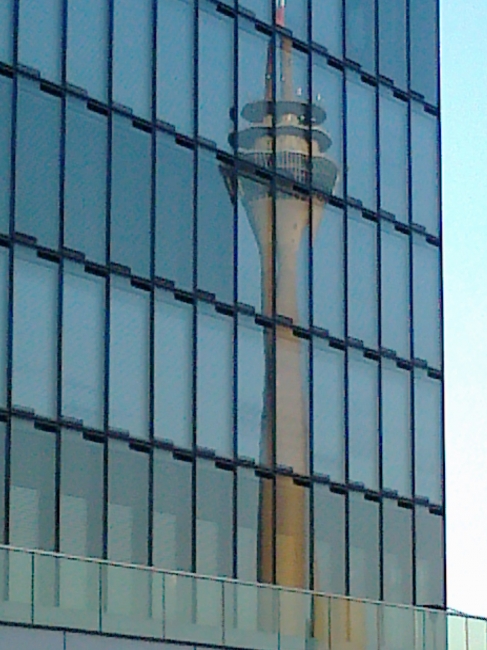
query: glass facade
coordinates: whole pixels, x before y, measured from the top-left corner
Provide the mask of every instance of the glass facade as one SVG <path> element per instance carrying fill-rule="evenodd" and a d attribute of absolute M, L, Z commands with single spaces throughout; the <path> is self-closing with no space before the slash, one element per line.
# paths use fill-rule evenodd
<path fill-rule="evenodd" d="M 3 0 L 0 11 L 0 331 L 1 543 L 14 545 L 407 604 L 445 607 L 442 313 L 437 16 L 436 0 L 41 0 Z"/>

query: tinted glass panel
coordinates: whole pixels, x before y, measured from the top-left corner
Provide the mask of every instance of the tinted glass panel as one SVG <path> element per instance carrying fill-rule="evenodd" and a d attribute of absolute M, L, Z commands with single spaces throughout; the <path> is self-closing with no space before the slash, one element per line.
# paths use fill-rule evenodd
<path fill-rule="evenodd" d="M 14 405 L 20 405 L 35 410 L 37 414 L 52 417 L 56 417 L 57 335 L 58 265 L 41 260 L 30 251 L 17 249 L 14 269 L 13 356 L 12 399 Z"/>
<path fill-rule="evenodd" d="M 198 125 L 200 135 L 215 142 L 219 148 L 229 149 L 228 136 L 232 129 L 232 123 L 230 115 L 230 108 L 234 105 L 233 90 L 233 20 L 216 11 L 216 6 L 207 1 L 202 0 L 199 4 L 199 56 L 198 60 L 199 80 L 199 102 Z"/>
<path fill-rule="evenodd" d="M 140 564 L 147 564 L 148 554 L 148 478 L 149 458 L 147 454 L 132 450 L 126 444 L 119 441 L 111 440 L 109 444 L 109 461 L 108 470 L 109 474 L 108 505 L 108 556 L 110 560 Z"/>
<path fill-rule="evenodd" d="M 174 139 L 162 133 L 157 133 L 156 210 L 156 275 L 171 280 L 179 287 L 192 290 L 193 281 L 193 152 L 178 145 Z"/>
<path fill-rule="evenodd" d="M 367 347 L 377 347 L 377 322 L 378 318 L 377 291 L 377 228 L 374 223 L 362 218 L 361 213 L 350 209 L 348 223 L 348 334 L 352 337 L 363 341 Z"/>
<path fill-rule="evenodd" d="M 5 442 L 6 426 L 3 422 L 0 426 L 0 513 L 1 521 L 5 521 L 5 497 L 4 493 L 5 489 L 5 473 L 6 469 L 5 464 Z M 0 539 L 4 544 L 4 529 L 0 531 Z"/>
<path fill-rule="evenodd" d="M 154 483 L 153 546 L 153 565 L 162 568 L 187 571 L 191 571 L 191 565 L 192 473 L 192 464 L 173 458 L 170 454 L 156 449 L 154 456 Z"/>
<path fill-rule="evenodd" d="M 156 438 L 171 440 L 178 446 L 189 447 L 192 443 L 192 350 L 193 308 L 188 304 L 176 301 L 172 294 L 157 290 L 155 305 L 154 368 L 154 434 Z"/>
<path fill-rule="evenodd" d="M 411 115 L 412 153 L 412 195 L 413 221 L 423 226 L 433 234 L 438 234 L 439 228 L 439 173 L 438 150 L 438 125 L 437 118 L 425 112 L 420 106 L 413 104 Z"/>
<path fill-rule="evenodd" d="M 315 579 L 314 588 L 319 591 L 335 594 L 345 594 L 345 499 L 344 495 L 331 492 L 327 486 L 315 483 L 314 490 L 314 519 Z"/>
<path fill-rule="evenodd" d="M 325 475 L 329 475 L 332 480 L 343 481 L 345 465 L 344 395 L 344 356 L 343 351 L 332 348 L 327 343 L 314 339 L 313 362 L 314 366 L 313 387 L 314 394 L 313 407 L 314 425 L 313 460 L 314 472 Z"/>
<path fill-rule="evenodd" d="M 440 252 L 438 248 L 428 243 L 421 237 L 414 237 L 413 242 L 413 274 L 414 354 L 415 358 L 426 359 L 431 367 L 441 368 L 440 274 Z"/>
<path fill-rule="evenodd" d="M 425 96 L 426 100 L 435 105 L 437 101 L 437 23 L 438 19 L 437 12 L 438 0 L 410 0 L 411 68 L 411 85 L 414 90 Z"/>
<path fill-rule="evenodd" d="M 6 378 L 7 362 L 7 354 L 9 303 L 8 294 L 9 278 L 9 257 L 7 249 L 0 249 L 0 341 L 0 404 L 5 404 L 6 400 L 7 376 Z"/>
<path fill-rule="evenodd" d="M 216 467 L 211 461 L 199 461 L 197 467 L 197 572 L 206 575 L 213 575 L 232 576 L 233 545 L 232 526 L 233 473 Z"/>
<path fill-rule="evenodd" d="M 347 0 L 346 5 L 346 57 L 362 65 L 368 72 L 375 72 L 375 4 L 374 0 Z"/>
<path fill-rule="evenodd" d="M 229 303 L 233 301 L 233 206 L 226 187 L 220 164 L 214 155 L 201 150 L 199 155 L 198 184 L 198 213 L 197 217 L 198 229 L 198 286 L 202 289 L 214 293 L 219 300 Z"/>
<path fill-rule="evenodd" d="M 87 258 L 100 263 L 105 262 L 105 241 L 106 185 L 107 121 L 106 117 L 89 110 L 84 102 L 68 96 L 67 103 L 66 134 L 65 191 L 64 242 L 67 247 L 84 252 Z"/>
<path fill-rule="evenodd" d="M 416 465 L 416 491 L 418 495 L 427 496 L 433 503 L 442 503 L 442 389 L 441 381 L 428 377 L 425 371 L 415 370 L 415 443 Z"/>
<path fill-rule="evenodd" d="M 17 111 L 17 133 L 16 196 L 16 230 L 36 237 L 41 244 L 54 248 L 58 246 L 59 189 L 60 131 L 60 119 L 61 103 L 60 99 L 39 90 L 38 85 L 26 80 L 19 80 L 19 89 Z M 36 156 L 32 155 L 32 150 L 36 150 Z"/>
<path fill-rule="evenodd" d="M 408 188 L 407 184 L 408 166 L 408 126 L 407 103 L 394 97 L 393 93 L 381 88 L 379 102 L 380 130 L 380 160 L 381 194 L 380 199 L 381 209 L 393 214 L 400 222 L 408 222 Z"/>
<path fill-rule="evenodd" d="M 331 54 L 342 59 L 342 4 L 341 0 L 331 0 L 328 2 L 315 1 L 313 4 L 312 25 L 312 40 L 326 47 Z"/>
<path fill-rule="evenodd" d="M 358 75 L 351 73 L 347 75 L 347 178 L 347 191 L 349 196 L 362 201 L 365 207 L 375 210 L 376 206 L 376 156 L 375 111 L 375 89 L 362 81 Z"/>
<path fill-rule="evenodd" d="M 292 31 L 294 36 L 304 41 L 307 41 L 307 13 L 308 5 L 307 0 L 288 0 L 285 7 L 284 26 Z M 278 13 L 275 20 L 279 25 L 280 19 Z"/>
<path fill-rule="evenodd" d="M 276 536 L 275 540 L 276 570 L 276 580 L 277 584 L 301 589 L 309 587 L 309 489 L 296 483 L 291 477 L 276 476 Z M 263 542 L 265 544 L 265 532 Z"/>
<path fill-rule="evenodd" d="M 30 422 L 12 421 L 11 458 L 10 513 L 10 544 L 23 548 L 54 550 L 55 536 L 55 460 L 56 438 L 55 434 L 45 432 L 34 428 Z"/>
<path fill-rule="evenodd" d="M 373 501 L 366 500 L 362 494 L 350 493 L 349 500 L 349 525 L 350 547 L 350 594 L 355 597 L 362 598 L 379 599 L 379 504 Z"/>
<path fill-rule="evenodd" d="M 411 441 L 410 418 L 410 373 L 397 367 L 394 362 L 382 359 L 382 442 L 383 464 L 383 487 L 399 491 L 399 495 L 410 496 L 411 492 Z"/>
<path fill-rule="evenodd" d="M 328 330 L 331 334 L 339 337 L 343 336 L 344 322 L 344 251 L 343 228 L 343 212 L 327 204 L 325 208 L 325 216 L 314 238 L 313 253 L 313 317 L 315 325 Z"/>
<path fill-rule="evenodd" d="M 326 111 L 326 118 L 322 125 L 328 133 L 331 139 L 330 147 L 326 151 L 326 155 L 338 166 L 338 173 L 332 193 L 342 196 L 343 192 L 343 137 L 342 133 L 343 121 L 343 73 L 330 66 L 324 58 L 314 53 L 312 71 L 312 102 Z M 319 185 L 319 176 L 315 175 L 313 181 L 315 185 Z M 325 218 L 330 208 L 325 206 Z M 317 7 L 326 6 L 320 2 Z"/>
<path fill-rule="evenodd" d="M 212 308 L 200 305 L 198 311 L 198 323 L 197 348 L 198 352 L 197 375 L 197 433 L 199 446 L 210 448 L 221 454 L 229 456 L 233 455 L 232 398 L 233 357 L 232 350 L 233 320 L 229 317 L 217 315 Z"/>
<path fill-rule="evenodd" d="M 410 358 L 410 348 L 409 279 L 409 238 L 395 229 L 392 225 L 382 220 L 381 225 L 381 298 L 382 302 L 381 317 L 381 343 L 383 347 L 395 350 L 401 358 Z"/>
<path fill-rule="evenodd" d="M 149 345 L 149 296 L 145 292 L 132 288 L 127 280 L 112 277 L 111 283 L 110 318 L 110 372 L 109 419 L 111 428 L 129 431 L 132 436 L 144 438 L 148 437 L 149 372 L 148 367 Z"/>
<path fill-rule="evenodd" d="M 391 603 L 399 603 L 410 604 L 412 600 L 412 511 L 398 506 L 397 502 L 386 499 L 383 503 L 383 534 L 384 556 L 384 601 Z"/>
<path fill-rule="evenodd" d="M 348 397 L 349 429 L 349 475 L 351 480 L 363 483 L 367 487 L 376 488 L 378 483 L 378 423 L 377 364 L 365 358 L 360 352 L 349 350 L 349 393 Z"/>
<path fill-rule="evenodd" d="M 60 550 L 64 553 L 85 557 L 101 557 L 103 546 L 103 464 L 104 448 L 102 444 L 85 440 L 80 434 L 65 430 L 62 435 L 61 456 Z"/>
<path fill-rule="evenodd" d="M 252 470 L 240 468 L 238 472 L 237 515 L 237 528 L 238 560 L 237 575 L 240 580 L 255 582 L 259 580 L 259 522 L 261 483 L 265 482 L 269 483 L 269 479 L 259 479 Z M 254 604 L 257 605 L 257 597 Z"/>
<path fill-rule="evenodd" d="M 277 328 L 275 348 L 276 370 L 275 390 L 276 414 L 276 460 L 278 464 L 293 468 L 295 472 L 302 475 L 309 473 L 309 397 L 308 393 L 309 381 L 308 359 L 309 348 L 306 342 L 294 336 L 291 329 Z"/>
<path fill-rule="evenodd" d="M 13 23 L 13 0 L 4 0 L 0 6 L 0 60 L 10 63 L 12 59 Z"/>
<path fill-rule="evenodd" d="M 256 326 L 252 318 L 239 317 L 238 338 L 238 378 L 237 395 L 238 439 L 237 443 L 238 455 L 248 457 L 259 462 L 260 456 L 263 418 L 264 398 L 265 359 L 264 346 L 264 333 L 261 327 Z"/>
<path fill-rule="evenodd" d="M 269 23 L 272 21 L 272 17 L 271 13 L 272 7 L 271 3 L 267 0 L 243 0 L 238 4 L 243 8 L 249 10 L 255 14 L 259 19 Z"/>
<path fill-rule="evenodd" d="M 444 606 L 444 568 L 443 564 L 444 542 L 443 530 L 444 522 L 442 517 L 431 514 L 426 508 L 416 507 L 416 601 L 418 605 L 427 606 Z"/>
<path fill-rule="evenodd" d="M 133 109 L 136 114 L 145 117 L 150 117 L 151 81 L 151 55 L 152 49 L 151 26 L 151 0 L 138 0 L 137 4 L 131 0 L 113 0 L 113 100 Z"/>
<path fill-rule="evenodd" d="M 108 10 L 105 0 L 70 0 L 67 4 L 67 79 L 71 83 L 87 90 L 89 95 L 100 100 L 105 100 L 107 93 L 108 20 Z"/>
<path fill-rule="evenodd" d="M 401 88 L 407 88 L 406 10 L 407 0 L 379 0 L 378 6 L 379 18 L 379 73 L 394 81 L 395 85 Z"/>
<path fill-rule="evenodd" d="M 63 380 L 62 411 L 64 415 L 83 420 L 85 425 L 103 429 L 104 359 L 105 322 L 104 314 L 105 306 L 105 281 L 101 278 L 85 273 L 83 267 L 67 262 L 64 266 L 63 299 Z"/>
<path fill-rule="evenodd" d="M 129 120 L 115 116 L 113 124 L 112 172 L 111 250 L 112 260 L 130 267 L 133 273 L 137 275 L 148 276 L 150 272 L 150 204 L 151 171 L 151 140 L 150 135 L 132 126 Z"/>
<path fill-rule="evenodd" d="M 263 99 L 265 95 L 265 90 L 272 92 L 266 79 L 266 74 L 268 57 L 269 37 L 257 31 L 249 21 L 239 21 L 239 61 L 238 72 L 239 106 L 240 110 L 239 121 L 239 129 L 246 128 L 250 125 L 242 116 L 242 110 L 248 103 Z M 253 0 L 261 4 L 263 0 Z M 271 4 L 267 3 L 270 10 Z"/>
<path fill-rule="evenodd" d="M 189 134 L 193 133 L 193 21 L 194 23 L 192 0 L 158 0 L 157 7 L 158 16 L 157 35 L 157 114 L 160 119 L 174 125 L 178 131 Z"/>
<path fill-rule="evenodd" d="M 11 162 L 10 158 L 11 140 L 11 114 L 12 92 L 12 82 L 8 79 L 0 77 L 0 230 L 8 234 L 9 226 L 10 204 L 10 168 Z"/>
<path fill-rule="evenodd" d="M 45 0 L 41 2 L 34 0 L 20 0 L 19 5 L 19 62 L 40 71 L 42 76 L 53 81 L 59 81 L 61 74 L 62 6 L 62 0 Z M 38 38 L 41 33 L 42 38 Z"/>

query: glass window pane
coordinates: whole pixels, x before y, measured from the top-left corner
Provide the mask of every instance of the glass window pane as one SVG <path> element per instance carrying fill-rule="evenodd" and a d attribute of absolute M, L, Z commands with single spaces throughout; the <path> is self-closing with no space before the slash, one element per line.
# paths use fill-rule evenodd
<path fill-rule="evenodd" d="M 412 198 L 413 222 L 424 226 L 428 232 L 437 235 L 439 231 L 439 171 L 438 148 L 438 122 L 437 118 L 427 113 L 418 105 L 412 103 L 411 120 L 412 154 Z"/>
<path fill-rule="evenodd" d="M 11 440 L 11 473 L 10 496 L 10 534 L 9 543 L 14 546 L 33 549 L 54 550 L 55 538 L 55 481 L 56 435 L 34 428 L 32 423 L 15 419 L 12 423 Z"/>
<path fill-rule="evenodd" d="M 383 465 L 383 487 L 398 491 L 399 495 L 410 496 L 412 480 L 411 469 L 411 438 L 410 415 L 410 373 L 397 367 L 394 362 L 382 359 L 382 443 Z"/>
<path fill-rule="evenodd" d="M 0 423 L 0 521 L 5 522 L 5 477 L 6 467 L 5 448 L 6 426 L 4 423 Z M 5 543 L 4 536 L 5 528 L 3 525 L 0 530 L 0 539 L 2 544 Z"/>
<path fill-rule="evenodd" d="M 438 64 L 437 41 L 438 20 L 437 9 L 437 0 L 410 0 L 410 6 L 409 10 L 410 16 L 411 62 L 411 88 L 424 96 L 430 104 L 437 104 L 437 68 Z"/>
<path fill-rule="evenodd" d="M 363 218 L 360 212 L 350 209 L 348 221 L 348 335 L 361 341 L 368 347 L 377 347 L 378 325 L 377 266 L 377 228 L 376 224 Z"/>
<path fill-rule="evenodd" d="M 257 312 L 263 312 L 265 302 L 267 310 L 269 309 L 268 300 L 263 294 L 267 295 L 266 284 L 269 273 L 266 262 L 269 258 L 269 247 L 265 248 L 263 240 L 259 235 L 259 230 L 257 224 L 261 221 L 269 224 L 272 218 L 271 190 L 269 185 L 250 176 L 240 175 L 238 181 L 238 257 L 238 301 L 253 306 Z M 258 200 L 267 197 L 265 204 Z"/>
<path fill-rule="evenodd" d="M 153 562 L 154 566 L 161 568 L 186 571 L 191 571 L 191 554 L 192 486 L 192 464 L 178 459 L 160 449 L 154 449 L 154 477 Z"/>
<path fill-rule="evenodd" d="M 343 77 L 343 73 L 330 66 L 324 57 L 314 53 L 312 71 L 312 102 L 321 107 L 326 112 L 326 117 L 321 127 L 325 129 L 331 140 L 330 146 L 326 151 L 326 155 L 338 168 L 338 174 L 334 185 L 331 189 L 331 193 L 339 196 L 343 196 Z M 319 177 L 315 177 L 313 183 L 318 186 Z M 330 207 L 325 206 L 325 218 Z M 320 2 L 318 6 L 325 5 Z"/>
<path fill-rule="evenodd" d="M 197 572 L 206 575 L 217 575 L 230 577 L 232 575 L 233 551 L 232 523 L 233 519 L 233 472 L 217 468 L 212 461 L 199 460 L 197 466 Z"/>
<path fill-rule="evenodd" d="M 191 0 L 158 0 L 157 10 L 158 14 L 157 35 L 157 114 L 158 118 L 175 126 L 178 131 L 187 134 L 193 134 L 193 33 L 194 11 Z"/>
<path fill-rule="evenodd" d="M 343 226 L 343 211 L 327 204 L 323 220 L 314 238 L 313 247 L 313 313 L 314 325 L 327 330 L 334 336 L 343 337 L 344 327 L 344 249 Z"/>
<path fill-rule="evenodd" d="M 131 287 L 128 281 L 111 276 L 110 322 L 110 367 L 109 426 L 114 429 L 125 430 L 135 437 L 148 438 L 149 372 L 148 366 L 149 348 L 149 295 L 145 292 Z"/>
<path fill-rule="evenodd" d="M 378 410 L 377 381 L 378 368 L 376 362 L 366 359 L 359 351 L 350 350 L 348 376 L 349 386 L 348 403 L 349 425 L 349 474 L 350 480 L 362 483 L 369 488 L 376 489 L 378 484 Z"/>
<path fill-rule="evenodd" d="M 285 8 L 284 17 L 282 21 L 285 27 L 291 30 L 294 36 L 295 37 L 303 41 L 307 41 L 308 8 L 308 4 L 307 0 L 287 0 Z M 281 20 L 278 12 L 276 12 L 276 22 L 279 26 Z"/>
<path fill-rule="evenodd" d="M 0 5 L 0 60 L 11 64 L 13 53 L 13 10 L 14 0 L 4 0 Z"/>
<path fill-rule="evenodd" d="M 349 525 L 350 547 L 350 596 L 378 600 L 380 592 L 379 586 L 380 582 L 379 541 L 379 504 L 368 500 L 361 494 L 352 492 L 349 496 Z"/>
<path fill-rule="evenodd" d="M 148 558 L 148 506 L 149 458 L 148 454 L 133 450 L 125 443 L 117 440 L 109 440 L 108 485 L 108 558 L 114 561 L 141 564 L 147 564 Z"/>
<path fill-rule="evenodd" d="M 113 0 L 113 100 L 130 108 L 138 115 L 149 118 L 151 107 L 151 72 L 152 34 L 151 23 L 152 17 L 151 0 L 140 0 L 136 3 L 131 0 Z"/>
<path fill-rule="evenodd" d="M 104 445 L 84 439 L 79 433 L 64 430 L 62 434 L 61 450 L 60 541 L 60 552 L 85 557 L 101 557 L 103 548 L 103 469 Z"/>
<path fill-rule="evenodd" d="M 379 20 L 379 70 L 380 74 L 392 80 L 398 88 L 407 89 L 407 71 L 406 10 L 407 0 L 379 0 L 378 6 Z"/>
<path fill-rule="evenodd" d="M 193 286 L 193 151 L 177 144 L 173 138 L 158 131 L 157 138 L 156 207 L 156 275 L 174 282 L 180 288 L 191 290 Z"/>
<path fill-rule="evenodd" d="M 172 294 L 156 290 L 155 301 L 154 370 L 154 434 L 156 438 L 170 440 L 180 447 L 190 447 L 192 443 L 192 384 L 193 310 L 192 306 L 175 300 Z"/>
<path fill-rule="evenodd" d="M 258 477 L 253 470 L 239 468 L 237 471 L 238 481 L 237 504 L 237 540 L 238 548 L 237 559 L 238 563 L 237 570 L 237 578 L 244 581 L 257 582 L 260 578 L 259 573 L 260 529 L 260 496 L 263 491 L 262 483 L 271 484 L 270 480 Z"/>
<path fill-rule="evenodd" d="M 107 139 L 107 118 L 88 109 L 85 103 L 68 96 L 67 101 L 66 134 L 65 191 L 64 244 L 69 248 L 83 252 L 87 258 L 99 263 L 105 263 L 105 238 Z"/>
<path fill-rule="evenodd" d="M 62 16 L 63 4 L 62 0 L 44 0 L 40 2 L 36 0 L 22 0 L 19 4 L 19 62 L 32 68 L 39 70 L 42 76 L 53 81 L 59 81 L 61 76 L 61 52 L 62 30 Z"/>
<path fill-rule="evenodd" d="M 251 458 L 257 462 L 261 461 L 261 443 L 263 431 L 265 372 L 265 359 L 264 338 L 265 334 L 262 328 L 255 325 L 254 320 L 250 318 L 240 317 L 238 329 L 238 365 L 237 416 L 238 438 L 237 447 L 239 456 Z"/>
<path fill-rule="evenodd" d="M 346 3 L 346 57 L 358 63 L 369 72 L 375 73 L 375 4 L 374 0 L 348 0 Z"/>
<path fill-rule="evenodd" d="M 441 323 L 440 290 L 440 250 L 436 246 L 430 245 L 423 237 L 413 237 L 413 273 L 414 357 L 427 360 L 429 365 L 435 368 L 441 368 Z"/>
<path fill-rule="evenodd" d="M 418 369 L 415 372 L 415 390 L 414 395 L 415 403 L 415 449 L 416 491 L 417 495 L 428 497 L 433 503 L 442 504 L 442 470 L 443 443 L 442 420 L 442 386 L 441 381 L 429 377 L 426 372 Z"/>
<path fill-rule="evenodd" d="M 408 122 L 407 103 L 394 97 L 393 93 L 381 88 L 379 97 L 380 137 L 380 158 L 381 194 L 380 199 L 381 209 L 395 215 L 396 219 L 404 223 L 408 223 Z"/>
<path fill-rule="evenodd" d="M 304 475 L 309 473 L 309 396 L 308 392 L 309 382 L 309 345 L 303 340 L 294 336 L 291 329 L 279 327 L 276 332 L 275 346 L 276 372 L 275 390 L 276 416 L 276 440 L 275 444 L 276 462 L 281 465 L 293 468 L 294 472 Z"/>
<path fill-rule="evenodd" d="M 309 488 L 295 482 L 292 477 L 277 475 L 275 488 L 276 508 L 275 532 L 276 581 L 279 585 L 301 589 L 309 589 Z"/>
<path fill-rule="evenodd" d="M 37 258 L 33 252 L 17 248 L 14 267 L 13 356 L 12 396 L 13 404 L 33 409 L 38 415 L 56 418 L 57 336 L 58 265 Z"/>
<path fill-rule="evenodd" d="M 11 145 L 11 117 L 12 95 L 12 82 L 9 78 L 0 77 L 0 230 L 5 233 L 9 232 L 10 201 L 11 155 L 10 157 Z"/>
<path fill-rule="evenodd" d="M 199 4 L 199 56 L 198 60 L 199 80 L 199 105 L 198 122 L 199 134 L 205 138 L 215 142 L 219 149 L 229 149 L 228 137 L 233 128 L 230 109 L 234 104 L 233 92 L 234 88 L 233 77 L 233 33 L 234 27 L 233 20 L 216 11 L 216 6 L 209 2 L 201 0 Z"/>
<path fill-rule="evenodd" d="M 331 54 L 338 58 L 342 58 L 342 0 L 331 0 L 324 2 L 321 0 L 314 0 L 313 4 L 312 21 L 312 40 L 317 43 L 326 47 Z"/>
<path fill-rule="evenodd" d="M 347 179 L 347 191 L 349 196 L 362 201 L 364 206 L 372 210 L 376 210 L 376 162 L 375 89 L 360 80 L 358 74 L 351 73 L 347 75 Z"/>
<path fill-rule="evenodd" d="M 381 346 L 396 351 L 399 356 L 406 359 L 410 357 L 410 321 L 409 304 L 410 300 L 409 277 L 409 238 L 395 229 L 392 225 L 382 220 L 381 225 L 381 298 L 382 302 L 381 317 Z"/>
<path fill-rule="evenodd" d="M 17 111 L 16 210 L 16 230 L 36 237 L 40 244 L 54 248 L 58 248 L 60 135 L 61 99 L 40 90 L 38 85 L 30 81 L 19 79 L 19 89 Z M 34 149 L 37 155 L 31 155 Z"/>
<path fill-rule="evenodd" d="M 314 538 L 315 561 L 314 589 L 320 591 L 332 594 L 345 594 L 345 495 L 334 493 L 327 486 L 317 483 L 314 486 Z"/>
<path fill-rule="evenodd" d="M 5 406 L 6 402 L 7 379 L 6 375 L 7 367 L 7 352 L 8 330 L 9 306 L 9 294 L 8 290 L 9 284 L 9 254 L 8 249 L 0 248 L 0 340 L 0 404 Z"/>
<path fill-rule="evenodd" d="M 103 429 L 104 359 L 105 324 L 105 280 L 101 278 L 85 273 L 82 267 L 65 261 L 63 288 L 63 358 L 63 382 L 62 409 L 63 415 L 82 420 L 86 426 Z"/>
<path fill-rule="evenodd" d="M 344 351 L 330 347 L 326 342 L 314 338 L 313 357 L 313 389 L 314 393 L 313 406 L 314 429 L 313 438 L 313 472 L 326 475 L 335 481 L 343 482 L 345 467 L 345 434 L 344 411 Z"/>
<path fill-rule="evenodd" d="M 233 320 L 226 316 L 219 315 L 210 307 L 200 303 L 198 307 L 197 362 L 197 442 L 198 446 L 209 448 L 228 457 L 233 455 L 232 399 L 233 383 Z"/>
<path fill-rule="evenodd" d="M 389 603 L 412 604 L 412 510 L 398 506 L 397 502 L 385 498 L 383 502 L 383 527 L 384 565 L 383 569 L 384 581 L 384 600 Z"/>
<path fill-rule="evenodd" d="M 264 99 L 266 92 L 272 92 L 267 74 L 270 40 L 268 36 L 256 31 L 252 22 L 240 20 L 239 25 L 239 62 L 238 71 L 239 77 L 238 82 L 240 115 L 238 116 L 239 122 L 239 130 L 249 128 L 249 123 L 244 117 L 249 109 L 245 110 L 245 105 Z M 265 0 L 270 10 L 271 3 Z M 263 0 L 253 0 L 261 4 Z M 250 0 L 246 0 L 246 7 Z"/>
<path fill-rule="evenodd" d="M 443 564 L 444 548 L 444 519 L 440 516 L 431 514 L 425 507 L 417 507 L 415 512 L 416 520 L 416 600 L 417 606 L 443 607 L 445 603 L 444 596 L 444 568 Z"/>
<path fill-rule="evenodd" d="M 256 17 L 261 20 L 270 24 L 272 20 L 272 4 L 267 0 L 239 0 L 239 6 L 255 14 Z"/>
<path fill-rule="evenodd" d="M 111 260 L 129 267 L 135 275 L 150 276 L 150 226 L 151 204 L 151 135 L 135 127 L 125 118 L 114 116 L 113 123 L 112 168 L 111 250 Z"/>
<path fill-rule="evenodd" d="M 226 187 L 220 164 L 214 155 L 200 150 L 198 170 L 198 213 L 197 217 L 198 231 L 198 287 L 216 295 L 217 299 L 229 303 L 233 302 L 233 246 L 234 232 L 233 205 Z"/>
<path fill-rule="evenodd" d="M 67 78 L 70 83 L 87 90 L 90 96 L 102 101 L 106 100 L 108 79 L 107 74 L 108 39 L 108 8 L 105 0 L 69 0 L 67 7 Z"/>

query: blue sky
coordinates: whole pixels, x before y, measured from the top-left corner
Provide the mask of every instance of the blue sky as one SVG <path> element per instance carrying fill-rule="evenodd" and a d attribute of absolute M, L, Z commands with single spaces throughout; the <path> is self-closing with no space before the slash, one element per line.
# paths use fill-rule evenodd
<path fill-rule="evenodd" d="M 487 617 L 487 222 L 486 218 L 487 200 L 487 0 L 441 0 L 443 172 L 444 269 L 447 481 L 447 532 L 448 606 Z"/>

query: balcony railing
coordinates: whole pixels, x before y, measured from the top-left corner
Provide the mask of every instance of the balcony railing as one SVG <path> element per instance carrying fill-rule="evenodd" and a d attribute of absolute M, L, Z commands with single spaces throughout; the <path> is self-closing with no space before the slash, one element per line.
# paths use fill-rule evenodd
<path fill-rule="evenodd" d="M 189 643 L 257 650 L 445 650 L 487 650 L 487 620 L 430 609 L 408 607 L 328 595 L 320 593 L 163 570 L 113 562 L 0 546 L 0 622 L 14 622 L 34 626 L 51 627 Z"/>

